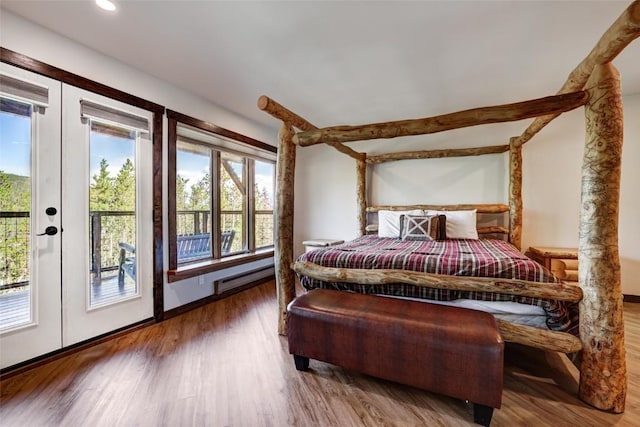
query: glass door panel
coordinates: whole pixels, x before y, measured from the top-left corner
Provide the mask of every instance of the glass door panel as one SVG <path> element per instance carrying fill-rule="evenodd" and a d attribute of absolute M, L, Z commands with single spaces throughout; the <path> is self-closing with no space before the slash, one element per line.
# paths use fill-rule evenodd
<path fill-rule="evenodd" d="M 135 252 L 136 230 L 136 132 L 92 122 L 90 126 L 89 147 L 89 231 L 88 235 L 90 252 L 89 254 L 90 278 L 88 282 L 91 308 L 124 300 L 139 295 L 139 290 L 135 279 L 137 270 Z"/>
<path fill-rule="evenodd" d="M 32 323 L 34 316 L 34 301 L 31 291 L 30 256 L 31 252 L 30 221 L 32 207 L 31 198 L 32 191 L 31 166 L 31 149 L 32 105 L 0 97 L 0 182 L 0 331 Z"/>

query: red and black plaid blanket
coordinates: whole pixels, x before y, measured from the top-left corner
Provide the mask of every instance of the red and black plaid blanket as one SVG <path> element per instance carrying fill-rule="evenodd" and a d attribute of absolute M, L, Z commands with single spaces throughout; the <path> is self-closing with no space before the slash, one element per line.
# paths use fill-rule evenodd
<path fill-rule="evenodd" d="M 395 269 L 449 275 L 503 278 L 542 282 L 558 282 L 552 273 L 539 264 L 522 254 L 512 245 L 502 240 L 488 239 L 475 240 L 465 239 L 456 239 L 437 241 L 404 241 L 393 238 L 380 238 L 374 235 L 366 235 L 341 245 L 316 250 L 303 254 L 297 260 L 311 262 L 320 266 L 356 269 Z M 328 283 L 305 276 L 299 276 L 302 286 L 308 290 L 315 288 L 327 288 L 359 292 L 445 301 L 460 299 L 468 299 L 490 301 L 510 301 L 542 307 L 547 315 L 547 326 L 551 329 L 578 334 L 578 304 L 513 295 L 486 292 L 446 290 L 406 284 L 392 284 L 366 285 L 347 283 Z"/>

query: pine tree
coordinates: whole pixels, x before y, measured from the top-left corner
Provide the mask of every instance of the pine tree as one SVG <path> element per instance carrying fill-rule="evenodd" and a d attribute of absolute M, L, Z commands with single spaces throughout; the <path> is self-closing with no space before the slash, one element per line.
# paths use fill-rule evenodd
<path fill-rule="evenodd" d="M 103 158 L 100 163 L 100 171 L 92 177 L 93 181 L 90 187 L 90 210 L 95 211 L 111 210 L 111 205 L 114 199 L 114 179 L 109 175 L 108 168 L 108 164 L 107 160 Z"/>
<path fill-rule="evenodd" d="M 135 211 L 135 168 L 130 158 L 127 158 L 125 162 L 122 166 L 114 182 L 114 196 L 113 203 L 110 207 L 111 210 L 131 211 Z"/>
<path fill-rule="evenodd" d="M 207 173 L 202 179 L 195 184 L 191 186 L 191 190 L 189 208 L 193 210 L 210 210 L 210 175 Z"/>
<path fill-rule="evenodd" d="M 176 210 L 184 210 L 188 209 L 189 192 L 191 192 L 187 190 L 188 179 L 181 176 L 181 175 L 177 174 L 176 179 Z"/>

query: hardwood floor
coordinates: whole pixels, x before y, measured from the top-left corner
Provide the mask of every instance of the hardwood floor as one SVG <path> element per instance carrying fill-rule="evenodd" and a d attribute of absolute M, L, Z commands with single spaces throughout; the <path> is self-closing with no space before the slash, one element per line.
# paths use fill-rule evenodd
<path fill-rule="evenodd" d="M 5 426 L 285 426 L 472 426 L 472 406 L 461 401 L 366 376 L 313 360 L 309 373 L 297 372 L 287 349 L 286 338 L 276 335 L 277 313 L 273 281 L 225 299 L 9 378 L 0 383 L 0 425 Z M 494 412 L 492 426 L 640 426 L 640 304 L 625 303 L 625 317 L 629 382 L 626 412 L 620 415 L 606 413 L 592 408 L 577 399 L 577 371 L 564 356 L 510 345 L 506 354 L 505 383 L 502 408 Z"/>

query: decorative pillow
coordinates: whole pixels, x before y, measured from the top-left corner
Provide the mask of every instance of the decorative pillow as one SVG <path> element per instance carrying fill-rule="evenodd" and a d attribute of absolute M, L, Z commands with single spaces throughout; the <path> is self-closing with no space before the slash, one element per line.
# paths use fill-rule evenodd
<path fill-rule="evenodd" d="M 437 240 L 439 228 L 438 225 L 439 215 L 416 216 L 412 215 L 402 215 L 400 218 L 400 240 Z"/>
<path fill-rule="evenodd" d="M 398 238 L 400 231 L 400 217 L 403 215 L 412 215 L 419 216 L 424 215 L 424 211 L 419 209 L 414 210 L 402 211 L 396 211 L 380 210 L 378 213 L 378 236 L 383 237 Z"/>
<path fill-rule="evenodd" d="M 446 239 L 478 239 L 477 226 L 477 210 L 473 210 L 449 211 L 427 211 L 427 215 L 441 214 L 446 216 Z"/>

